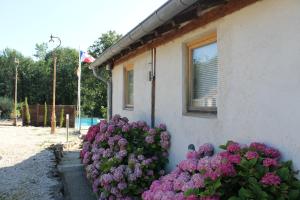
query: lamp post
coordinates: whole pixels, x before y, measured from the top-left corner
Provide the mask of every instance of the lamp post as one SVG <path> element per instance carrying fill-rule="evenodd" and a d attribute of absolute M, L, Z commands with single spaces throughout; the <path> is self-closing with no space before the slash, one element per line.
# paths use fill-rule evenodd
<path fill-rule="evenodd" d="M 17 126 L 17 86 L 18 72 L 19 60 L 20 59 L 16 58 L 14 60 L 15 65 L 16 63 L 15 74 L 15 92 L 14 107 L 14 118 L 13 125 Z"/>
<path fill-rule="evenodd" d="M 51 123 L 51 134 L 53 134 L 55 133 L 56 123 L 56 118 L 55 107 L 56 87 L 56 63 L 57 59 L 56 52 L 55 52 L 57 48 L 59 48 L 61 44 L 61 42 L 60 38 L 52 35 L 51 34 L 49 42 L 53 42 L 55 41 L 52 39 L 57 39 L 59 43 L 54 49 L 53 52 L 53 100 L 52 106 Z"/>

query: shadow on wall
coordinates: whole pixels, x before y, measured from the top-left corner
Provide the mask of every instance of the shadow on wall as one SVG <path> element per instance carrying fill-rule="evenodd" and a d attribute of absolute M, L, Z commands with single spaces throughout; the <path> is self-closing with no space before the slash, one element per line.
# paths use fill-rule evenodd
<path fill-rule="evenodd" d="M 48 199 L 63 199 L 63 188 L 56 166 L 57 165 L 55 157 L 51 150 L 46 149 L 40 152 L 13 166 L 0 168 L 0 200 L 39 199 L 47 200 Z M 5 159 L 5 155 L 1 155 L 0 151 L 0 162 L 11 162 Z M 16 148 L 15 151 L 22 151 L 22 148 Z"/>

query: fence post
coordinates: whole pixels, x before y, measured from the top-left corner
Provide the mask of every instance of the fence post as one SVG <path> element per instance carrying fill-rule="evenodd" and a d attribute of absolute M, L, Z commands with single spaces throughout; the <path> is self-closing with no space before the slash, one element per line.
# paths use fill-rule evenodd
<path fill-rule="evenodd" d="M 69 140 L 69 114 L 66 114 L 66 122 L 67 136 L 67 144 Z"/>
<path fill-rule="evenodd" d="M 35 124 L 36 122 L 35 126 L 39 126 L 39 104 L 37 104 L 36 107 L 36 117 Z"/>

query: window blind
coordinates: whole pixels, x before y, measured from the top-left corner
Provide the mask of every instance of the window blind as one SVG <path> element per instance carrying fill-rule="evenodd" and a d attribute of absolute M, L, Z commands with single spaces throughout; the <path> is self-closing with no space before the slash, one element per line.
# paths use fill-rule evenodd
<path fill-rule="evenodd" d="M 134 90 L 133 86 L 134 82 L 133 84 L 133 79 L 134 77 L 133 70 L 131 70 L 127 72 L 127 77 L 128 75 L 127 79 L 128 83 L 127 81 L 127 92 L 128 92 L 127 96 L 128 100 L 127 98 L 127 104 L 129 105 L 133 105 L 133 88 Z"/>
<path fill-rule="evenodd" d="M 217 46 L 216 42 L 192 50 L 192 89 L 191 93 L 192 99 L 192 107 L 204 107 L 217 108 L 217 96 L 218 74 L 218 63 Z"/>

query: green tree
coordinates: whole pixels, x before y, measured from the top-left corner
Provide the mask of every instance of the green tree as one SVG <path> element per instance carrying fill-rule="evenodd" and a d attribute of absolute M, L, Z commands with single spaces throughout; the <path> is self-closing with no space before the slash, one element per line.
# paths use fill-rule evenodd
<path fill-rule="evenodd" d="M 104 51 L 108 48 L 113 44 L 117 42 L 122 36 L 123 35 L 119 34 L 115 31 L 110 30 L 110 31 L 107 32 L 102 34 L 89 48 L 89 51 L 92 56 L 97 57 Z"/>
<path fill-rule="evenodd" d="M 106 97 L 107 99 L 107 93 L 106 84 L 99 80 L 94 77 L 93 74 L 86 64 L 84 64 L 82 70 L 82 109 L 85 115 L 92 116 L 98 116 L 104 118 L 103 110 L 105 110 L 107 106 Z M 89 48 L 89 52 L 92 56 L 97 57 L 118 40 L 123 36 L 115 31 L 109 31 L 102 34 Z M 98 73 L 102 75 L 103 77 L 107 77 L 107 73 L 104 67 L 97 69 Z"/>
<path fill-rule="evenodd" d="M 30 112 L 27 98 L 26 96 L 25 101 L 25 110 L 26 124 L 29 125 L 30 125 L 31 121 Z"/>
<path fill-rule="evenodd" d="M 0 110 L 1 112 L 0 117 L 3 118 L 8 118 L 10 115 L 13 109 L 13 100 L 7 97 L 0 97 Z"/>
<path fill-rule="evenodd" d="M 48 44 L 46 43 L 42 43 L 40 44 L 36 44 L 35 47 L 36 53 L 33 55 L 39 60 L 44 60 L 47 54 L 48 46 Z"/>

